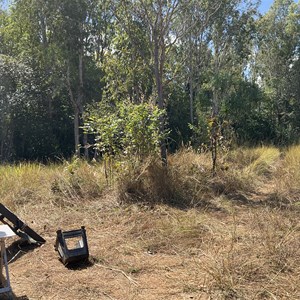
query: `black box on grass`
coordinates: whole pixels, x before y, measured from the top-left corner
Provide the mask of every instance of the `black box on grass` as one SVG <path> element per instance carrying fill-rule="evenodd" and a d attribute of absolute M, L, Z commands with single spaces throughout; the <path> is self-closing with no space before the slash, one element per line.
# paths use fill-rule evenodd
<path fill-rule="evenodd" d="M 82 226 L 81 229 L 68 231 L 57 230 L 57 236 L 55 244 L 55 250 L 58 251 L 61 260 L 64 265 L 67 265 L 71 263 L 79 262 L 83 262 L 87 260 L 89 256 L 88 244 L 87 242 L 86 231 L 84 226 Z"/>

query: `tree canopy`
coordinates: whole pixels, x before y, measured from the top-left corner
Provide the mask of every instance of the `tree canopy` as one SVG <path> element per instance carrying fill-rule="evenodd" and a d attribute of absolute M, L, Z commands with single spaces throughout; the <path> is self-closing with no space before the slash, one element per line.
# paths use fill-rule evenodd
<path fill-rule="evenodd" d="M 25 160 L 46 160 L 75 155 L 91 157 L 96 151 L 103 155 L 110 148 L 123 154 L 140 155 L 159 152 L 164 161 L 168 152 L 175 151 L 183 145 L 190 145 L 199 151 L 212 150 L 225 146 L 267 144 L 288 145 L 299 141 L 300 123 L 300 3 L 290 0 L 275 0 L 269 11 L 262 15 L 257 10 L 258 2 L 243 0 L 196 0 L 182 1 L 142 0 L 58 0 L 45 1 L 37 0 L 14 0 L 6 10 L 0 10 L 0 161 Z"/>

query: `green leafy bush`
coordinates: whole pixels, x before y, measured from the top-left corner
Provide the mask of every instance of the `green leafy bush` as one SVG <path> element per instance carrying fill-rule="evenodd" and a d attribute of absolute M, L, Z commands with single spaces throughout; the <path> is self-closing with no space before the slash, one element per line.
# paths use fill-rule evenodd
<path fill-rule="evenodd" d="M 160 121 L 164 114 L 164 111 L 148 103 L 135 104 L 128 102 L 122 102 L 115 105 L 106 102 L 102 102 L 95 107 L 90 109 L 86 119 L 85 128 L 86 131 L 95 135 L 95 149 L 99 151 L 102 155 L 115 156 L 121 155 L 132 156 L 137 156 L 143 158 L 151 154 L 155 154 L 158 148 L 161 139 L 165 138 L 166 133 L 161 134 L 159 129 Z"/>

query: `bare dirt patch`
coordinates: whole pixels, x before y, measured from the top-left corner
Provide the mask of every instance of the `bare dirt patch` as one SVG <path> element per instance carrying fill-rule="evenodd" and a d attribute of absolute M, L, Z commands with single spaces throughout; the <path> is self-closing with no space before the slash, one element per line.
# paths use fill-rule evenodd
<path fill-rule="evenodd" d="M 214 199 L 214 204 L 220 209 L 182 210 L 162 205 L 151 207 L 135 205 L 120 206 L 112 195 L 91 201 L 80 201 L 71 206 L 58 205 L 53 203 L 26 203 L 13 211 L 47 240 L 46 244 L 38 248 L 20 248 L 15 257 L 9 264 L 11 283 L 16 299 L 62 299 L 66 300 L 83 299 L 153 300 L 162 299 L 178 300 L 183 299 L 300 299 L 300 233 L 299 212 L 286 209 L 273 208 L 266 205 L 253 205 L 230 201 L 225 198 Z M 59 260 L 58 254 L 54 249 L 57 229 L 69 230 L 78 229 L 82 225 L 86 226 L 90 255 L 90 264 L 68 269 Z"/>

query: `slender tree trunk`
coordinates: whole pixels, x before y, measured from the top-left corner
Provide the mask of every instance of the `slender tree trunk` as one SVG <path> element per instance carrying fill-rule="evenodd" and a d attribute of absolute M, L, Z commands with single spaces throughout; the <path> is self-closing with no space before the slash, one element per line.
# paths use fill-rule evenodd
<path fill-rule="evenodd" d="M 78 157 L 80 157 L 80 143 L 79 126 L 79 119 L 80 119 L 79 115 L 79 111 L 77 106 L 75 106 L 74 109 L 74 129 L 75 147 L 75 155 Z"/>
<path fill-rule="evenodd" d="M 75 155 L 79 157 L 80 155 L 80 146 L 79 127 L 79 120 L 80 116 L 78 104 L 75 99 L 73 94 L 70 77 L 70 69 L 68 64 L 67 69 L 66 84 L 69 94 L 70 100 L 73 106 L 74 112 L 74 141 Z"/>
<path fill-rule="evenodd" d="M 39 16 L 40 24 L 41 36 L 42 40 L 41 41 L 43 46 L 44 56 L 45 57 L 47 57 L 48 52 L 47 52 L 49 44 L 47 34 L 47 21 L 45 16 L 43 10 L 42 10 Z M 48 100 L 48 115 L 51 121 L 53 114 L 53 110 L 52 97 L 53 96 L 48 93 L 46 95 L 47 102 Z M 51 63 L 47 62 L 46 63 L 44 72 L 46 77 L 49 77 L 51 73 Z"/>
<path fill-rule="evenodd" d="M 189 83 L 190 87 L 190 91 L 189 95 L 190 101 L 190 121 L 193 126 L 194 122 L 194 87 L 193 76 L 191 72 L 190 77 Z"/>
<path fill-rule="evenodd" d="M 0 162 L 4 160 L 4 135 L 1 139 L 0 154 Z"/>
<path fill-rule="evenodd" d="M 216 173 L 217 163 L 218 143 L 218 127 L 219 107 L 219 93 L 217 92 L 217 88 L 215 88 L 213 94 L 213 99 L 212 116 L 211 135 L 211 142 L 212 162 L 212 172 L 213 176 L 215 176 L 217 172 Z"/>
<path fill-rule="evenodd" d="M 189 55 L 190 53 L 189 62 L 189 89 L 190 107 L 190 121 L 193 126 L 194 122 L 194 82 L 193 78 L 194 74 L 193 59 L 193 48 L 191 34 L 189 37 L 189 49 L 190 47 Z"/>
<path fill-rule="evenodd" d="M 212 112 L 211 119 L 212 117 L 211 134 L 211 140 L 212 162 L 212 172 L 213 176 L 215 176 L 217 172 L 216 171 L 217 165 L 218 143 L 218 128 L 220 104 L 220 97 L 219 86 L 215 82 L 215 86 L 213 87 Z M 219 50 L 216 46 L 215 55 L 214 68 L 215 76 L 218 76 L 219 72 Z"/>
<path fill-rule="evenodd" d="M 165 107 L 164 103 L 163 90 L 163 85 L 162 81 L 163 77 L 163 67 L 164 63 L 165 49 L 159 45 L 159 40 L 158 36 L 155 35 L 154 40 L 154 69 L 155 75 L 156 85 L 158 100 L 158 105 L 159 109 L 164 109 Z M 162 139 L 160 143 L 160 149 L 162 162 L 164 166 L 167 166 L 167 154 L 166 143 L 165 139 Z M 163 115 L 160 119 L 160 132 L 163 134 L 165 130 L 165 118 Z M 161 49 L 161 53 L 159 53 L 160 51 Z"/>
<path fill-rule="evenodd" d="M 82 125 L 84 124 L 83 115 L 83 96 L 84 92 L 83 73 L 83 44 L 81 40 L 81 46 L 79 54 L 78 68 L 79 76 L 79 83 L 77 101 L 77 105 L 79 109 L 79 120 L 81 120 Z M 83 139 L 82 139 L 84 150 L 84 156 L 87 160 L 88 157 L 88 155 L 87 140 L 88 140 L 87 135 L 86 133 L 83 133 Z"/>

